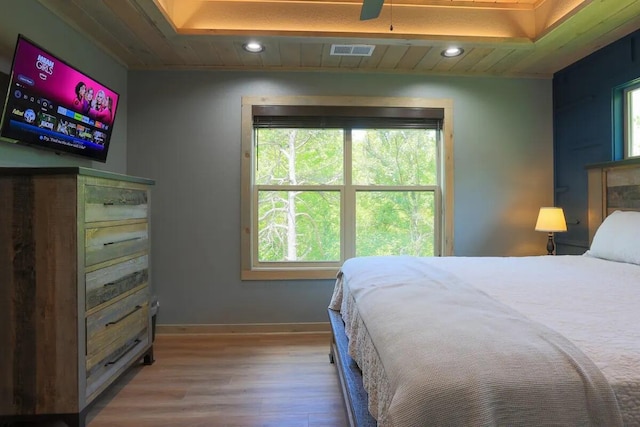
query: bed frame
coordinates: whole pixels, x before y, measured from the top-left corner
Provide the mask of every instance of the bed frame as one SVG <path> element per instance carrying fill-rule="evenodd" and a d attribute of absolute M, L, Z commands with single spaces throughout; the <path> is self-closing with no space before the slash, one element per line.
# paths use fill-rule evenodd
<path fill-rule="evenodd" d="M 361 370 L 356 363 L 348 354 L 348 339 L 346 336 L 344 323 L 341 317 L 340 312 L 328 309 L 329 318 L 332 330 L 332 338 L 329 357 L 331 363 L 335 363 L 336 367 L 350 427 L 376 427 L 378 422 L 371 416 L 368 410 L 368 397 L 363 385 Z"/>
<path fill-rule="evenodd" d="M 589 243 L 591 243 L 595 232 L 606 216 L 615 210 L 629 210 L 640 211 L 640 158 L 622 161 L 591 165 L 587 167 L 588 177 L 588 205 Z M 363 386 L 361 370 L 348 354 L 348 340 L 340 313 L 328 308 L 329 321 L 332 329 L 332 337 L 329 357 L 331 363 L 335 364 L 340 383 L 350 427 L 377 427 L 377 421 L 369 414 L 367 394 Z"/>

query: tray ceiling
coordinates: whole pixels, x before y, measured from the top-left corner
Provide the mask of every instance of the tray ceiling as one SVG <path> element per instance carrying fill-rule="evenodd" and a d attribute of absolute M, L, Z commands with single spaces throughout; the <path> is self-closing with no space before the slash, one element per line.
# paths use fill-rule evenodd
<path fill-rule="evenodd" d="M 640 27 L 640 1 L 634 0 L 386 0 L 379 19 L 359 21 L 361 1 L 347 0 L 38 0 L 45 6 L 130 69 L 184 69 L 352 71 L 405 73 L 546 77 Z M 376 46 L 369 57 L 331 55 L 332 44 L 363 44 Z M 241 46 L 251 39 L 265 44 L 265 50 L 258 54 L 245 52 Z M 444 58 L 440 52 L 451 44 L 463 47 L 464 55 L 454 58 Z"/>

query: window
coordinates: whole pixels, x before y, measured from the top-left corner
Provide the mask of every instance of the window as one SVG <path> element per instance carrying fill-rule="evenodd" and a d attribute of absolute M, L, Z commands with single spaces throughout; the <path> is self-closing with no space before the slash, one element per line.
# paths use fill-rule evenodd
<path fill-rule="evenodd" d="M 640 85 L 637 84 L 628 88 L 624 92 L 625 140 L 625 158 L 640 156 Z"/>
<path fill-rule="evenodd" d="M 242 255 L 242 279 L 334 278 L 338 267 L 347 259 L 354 256 L 405 254 L 425 256 L 452 254 L 451 132 L 442 132 L 450 124 L 451 102 L 394 98 L 293 97 L 270 98 L 243 98 Z"/>

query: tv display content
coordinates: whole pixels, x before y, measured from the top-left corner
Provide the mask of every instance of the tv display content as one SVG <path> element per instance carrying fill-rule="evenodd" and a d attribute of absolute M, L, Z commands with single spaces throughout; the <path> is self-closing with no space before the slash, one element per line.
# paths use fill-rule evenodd
<path fill-rule="evenodd" d="M 117 93 L 93 79 L 23 36 L 19 35 L 16 45 L 1 125 L 1 136 L 15 142 L 52 150 L 61 153 L 69 153 L 105 163 L 107 155 L 119 98 Z"/>

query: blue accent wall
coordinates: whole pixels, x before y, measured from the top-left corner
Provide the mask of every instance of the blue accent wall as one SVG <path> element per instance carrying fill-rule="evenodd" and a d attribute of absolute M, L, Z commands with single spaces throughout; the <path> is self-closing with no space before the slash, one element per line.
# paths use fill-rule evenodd
<path fill-rule="evenodd" d="M 623 153 L 622 126 L 622 91 L 624 87 L 640 77 L 640 29 L 556 73 L 553 78 L 554 159 L 555 205 L 564 208 L 569 232 L 557 234 L 556 238 L 558 253 L 569 254 L 583 253 L 588 248 L 587 175 L 585 165 L 622 159 Z"/>

